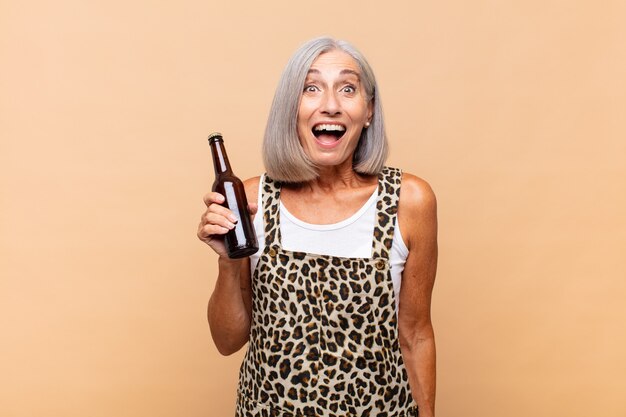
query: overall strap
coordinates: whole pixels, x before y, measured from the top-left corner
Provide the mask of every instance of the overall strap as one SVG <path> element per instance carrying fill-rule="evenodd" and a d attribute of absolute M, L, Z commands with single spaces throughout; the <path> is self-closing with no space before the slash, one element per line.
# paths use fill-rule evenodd
<path fill-rule="evenodd" d="M 372 258 L 382 258 L 388 260 L 390 257 L 390 250 L 392 246 L 394 231 L 397 215 L 402 173 L 399 168 L 384 167 L 379 176 L 378 197 L 376 207 L 376 215 L 372 248 Z"/>
<path fill-rule="evenodd" d="M 281 241 L 279 216 L 281 184 L 265 174 L 263 177 L 262 192 L 262 198 L 264 222 L 265 246 L 268 247 L 281 247 Z"/>

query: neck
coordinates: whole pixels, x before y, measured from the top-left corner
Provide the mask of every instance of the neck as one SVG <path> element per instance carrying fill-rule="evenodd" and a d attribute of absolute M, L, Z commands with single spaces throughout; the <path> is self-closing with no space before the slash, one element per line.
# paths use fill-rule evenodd
<path fill-rule="evenodd" d="M 357 173 L 350 165 L 333 166 L 325 167 L 318 167 L 319 177 L 302 185 L 301 189 L 303 189 L 315 192 L 330 193 L 341 190 L 361 187 L 370 182 L 371 182 L 371 177 Z"/>

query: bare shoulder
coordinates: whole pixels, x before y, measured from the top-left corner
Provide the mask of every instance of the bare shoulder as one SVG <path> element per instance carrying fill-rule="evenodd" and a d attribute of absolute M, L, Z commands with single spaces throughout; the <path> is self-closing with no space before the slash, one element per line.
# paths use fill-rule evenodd
<path fill-rule="evenodd" d="M 260 176 L 256 176 L 245 180 L 243 182 L 248 202 L 256 203 L 258 198 L 258 193 L 260 180 Z"/>
<path fill-rule="evenodd" d="M 405 241 L 410 250 L 415 242 L 423 242 L 424 237 L 432 238 L 436 236 L 437 224 L 437 203 L 435 194 L 428 182 L 419 177 L 409 173 L 403 173 L 398 212 L 398 221 Z"/>
<path fill-rule="evenodd" d="M 421 178 L 412 174 L 404 172 L 402 176 L 401 198 L 399 204 L 399 209 L 405 208 L 409 211 L 413 212 L 415 210 L 429 210 L 436 209 L 436 197 L 431 187 L 428 182 Z"/>

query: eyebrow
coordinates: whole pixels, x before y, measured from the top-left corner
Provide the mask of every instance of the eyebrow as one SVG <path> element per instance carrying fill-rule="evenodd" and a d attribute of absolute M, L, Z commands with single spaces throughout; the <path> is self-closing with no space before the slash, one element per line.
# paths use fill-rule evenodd
<path fill-rule="evenodd" d="M 340 71 L 341 76 L 342 75 L 350 74 L 355 75 L 360 81 L 360 73 L 354 70 L 348 69 L 344 69 Z M 316 69 L 309 69 L 307 74 L 312 74 L 310 73 L 316 74 L 320 74 L 320 71 Z"/>
<path fill-rule="evenodd" d="M 352 74 L 356 76 L 356 77 L 360 79 L 360 73 L 356 71 L 349 69 L 345 69 L 341 71 L 340 74 Z"/>

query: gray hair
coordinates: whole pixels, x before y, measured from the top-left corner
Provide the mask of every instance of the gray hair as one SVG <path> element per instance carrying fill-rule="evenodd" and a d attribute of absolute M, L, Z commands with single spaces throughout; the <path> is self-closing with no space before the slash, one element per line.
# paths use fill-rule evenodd
<path fill-rule="evenodd" d="M 297 130 L 297 121 L 299 105 L 307 73 L 314 60 L 321 54 L 334 50 L 340 50 L 350 55 L 357 63 L 362 72 L 361 77 L 367 100 L 373 100 L 373 114 L 369 127 L 362 131 L 353 159 L 353 169 L 359 173 L 373 175 L 377 174 L 382 170 L 388 154 L 388 148 L 381 103 L 374 73 L 363 55 L 348 42 L 327 37 L 321 37 L 306 42 L 293 54 L 281 75 L 270 110 L 263 142 L 263 159 L 268 176 L 278 181 L 294 183 L 307 182 L 318 177 L 316 166 L 306 155 L 299 141 Z"/>

